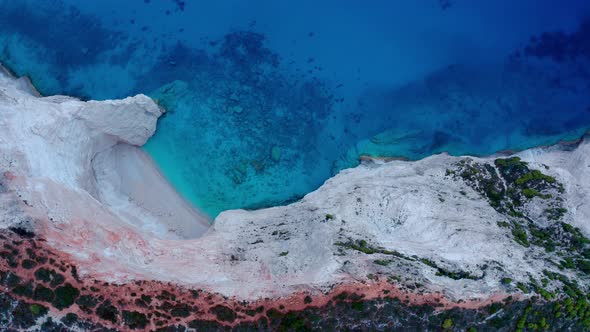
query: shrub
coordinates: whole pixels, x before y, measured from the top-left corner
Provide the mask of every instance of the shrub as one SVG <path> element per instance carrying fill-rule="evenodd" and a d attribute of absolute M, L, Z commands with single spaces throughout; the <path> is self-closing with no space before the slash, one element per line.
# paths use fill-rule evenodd
<path fill-rule="evenodd" d="M 68 283 L 63 286 L 59 287 L 55 289 L 55 298 L 52 304 L 58 309 L 62 309 L 70 307 L 74 302 L 79 295 L 79 290 Z"/>
<path fill-rule="evenodd" d="M 501 167 L 507 167 L 521 165 L 523 164 L 526 165 L 526 162 L 521 162 L 521 159 L 518 157 L 511 157 L 513 158 L 500 159 L 496 159 L 495 162 L 496 166 Z"/>
<path fill-rule="evenodd" d="M 529 247 L 530 243 L 529 244 L 527 236 L 526 231 L 524 231 L 519 225 L 512 230 L 512 233 L 515 239 L 515 241 L 525 247 Z"/>
<path fill-rule="evenodd" d="M 42 285 L 37 285 L 37 286 L 34 291 L 33 298 L 33 299 L 41 301 L 49 302 L 53 301 L 55 296 L 53 291 L 49 288 L 45 287 Z"/>
<path fill-rule="evenodd" d="M 453 322 L 452 319 L 448 318 L 444 320 L 442 326 L 443 329 L 449 329 L 453 326 Z"/>
<path fill-rule="evenodd" d="M 392 262 L 389 260 L 374 260 L 374 263 L 378 265 L 385 266 L 389 265 Z"/>
<path fill-rule="evenodd" d="M 217 306 L 213 307 L 209 310 L 211 313 L 215 314 L 217 318 L 221 321 L 229 322 L 233 322 L 236 318 L 236 314 L 231 308 L 221 305 L 215 305 Z M 270 314 L 269 317 L 270 319 Z"/>
<path fill-rule="evenodd" d="M 113 323 L 116 323 L 118 319 L 119 313 L 118 309 L 112 305 L 110 301 L 109 302 L 108 300 L 103 303 L 96 309 L 96 313 L 99 318 L 109 321 Z"/>
<path fill-rule="evenodd" d="M 529 188 L 526 188 L 522 190 L 523 195 L 527 198 L 532 198 L 536 196 L 541 196 L 540 192 L 537 191 L 537 190 Z"/>
<path fill-rule="evenodd" d="M 128 311 L 124 310 L 123 313 L 123 319 L 126 324 L 132 329 L 143 329 L 146 327 L 147 323 L 147 318 L 145 314 L 135 311 Z"/>
<path fill-rule="evenodd" d="M 41 314 L 42 315 L 48 311 L 49 310 L 45 307 L 41 305 L 37 304 L 33 304 L 30 306 L 30 310 L 32 314 L 36 316 Z"/>
<path fill-rule="evenodd" d="M 521 185 L 533 180 L 539 180 L 550 183 L 554 183 L 556 182 L 555 178 L 552 177 L 544 174 L 537 170 L 534 170 L 524 175 L 516 180 L 515 182 L 517 185 Z"/>

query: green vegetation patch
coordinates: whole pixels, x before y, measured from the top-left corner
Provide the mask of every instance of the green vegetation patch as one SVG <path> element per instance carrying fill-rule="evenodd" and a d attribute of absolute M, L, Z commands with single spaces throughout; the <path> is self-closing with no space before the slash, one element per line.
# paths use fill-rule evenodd
<path fill-rule="evenodd" d="M 45 287 L 42 285 L 37 285 L 37 286 L 34 291 L 33 298 L 34 299 L 39 301 L 50 302 L 51 302 L 55 299 L 55 295 L 53 291 L 49 288 Z"/>
<path fill-rule="evenodd" d="M 555 178 L 545 174 L 539 170 L 531 170 L 526 162 L 517 157 L 495 159 L 493 165 L 486 163 L 479 163 L 469 159 L 462 160 L 456 164 L 457 169 L 446 173 L 457 180 L 461 180 L 485 198 L 494 209 L 505 216 L 508 220 L 496 222 L 499 227 L 508 228 L 515 242 L 527 248 L 534 246 L 543 248 L 546 252 L 559 257 L 559 267 L 563 269 L 575 269 L 586 276 L 590 271 L 587 262 L 590 258 L 590 241 L 577 229 L 561 221 L 567 212 L 561 195 L 564 191 L 563 185 Z M 528 203 L 535 198 L 542 198 L 532 203 Z M 539 216 L 538 210 L 539 205 L 543 212 Z M 536 204 L 531 210 L 529 204 Z"/>
<path fill-rule="evenodd" d="M 31 282 L 24 284 L 20 284 L 13 288 L 12 291 L 15 294 L 20 296 L 27 297 L 29 298 L 33 296 L 33 287 Z"/>
<path fill-rule="evenodd" d="M 33 268 L 38 264 L 34 261 L 29 259 L 25 259 L 21 262 L 21 266 L 25 269 L 31 269 Z"/>
<path fill-rule="evenodd" d="M 76 299 L 80 294 L 79 290 L 71 285 L 72 284 L 68 283 L 63 286 L 61 286 L 55 289 L 55 297 L 52 303 L 56 308 L 61 310 L 69 307 L 74 303 Z"/>
<path fill-rule="evenodd" d="M 407 260 L 413 261 L 413 259 L 403 254 L 396 251 L 388 250 L 381 248 L 377 248 L 370 245 L 368 243 L 366 240 L 358 240 L 354 241 L 350 240 L 347 242 L 336 242 L 335 245 L 349 249 L 358 251 L 368 255 L 375 254 L 381 254 L 393 256 Z"/>
<path fill-rule="evenodd" d="M 515 241 L 519 244 L 525 247 L 529 247 L 530 245 L 527 234 L 523 227 L 518 224 L 519 223 L 514 223 L 513 226 L 512 231 L 511 231 Z"/>
<path fill-rule="evenodd" d="M 559 220 L 567 213 L 567 209 L 562 207 L 557 207 L 559 208 L 549 208 L 545 210 L 545 214 L 546 213 L 549 220 Z"/>
<path fill-rule="evenodd" d="M 40 268 L 35 271 L 35 275 L 36 279 L 42 281 L 50 283 L 51 286 L 54 287 L 62 284 L 65 280 L 64 276 L 61 274 L 52 269 L 42 268 Z"/>
<path fill-rule="evenodd" d="M 449 318 L 448 318 L 444 320 L 443 323 L 441 327 L 446 330 L 452 328 L 454 324 L 453 325 L 453 320 Z"/>
<path fill-rule="evenodd" d="M 529 188 L 525 188 L 521 190 L 523 191 L 522 192 L 525 197 L 530 199 L 536 197 L 540 197 L 546 199 L 551 198 L 551 195 L 544 195 L 542 194 L 538 191 L 534 189 Z"/>
<path fill-rule="evenodd" d="M 557 180 L 553 177 L 549 176 L 542 173 L 538 170 L 532 170 L 531 172 L 527 173 L 519 178 L 515 180 L 515 184 L 520 185 L 526 184 L 527 182 L 532 181 L 543 181 L 549 183 L 555 183 L 556 181 Z"/>
<path fill-rule="evenodd" d="M 104 302 L 96 309 L 96 313 L 98 317 L 104 320 L 109 321 L 113 323 L 115 323 L 118 321 L 119 313 L 118 309 L 112 305 L 110 301 L 109 302 L 108 300 Z"/>
<path fill-rule="evenodd" d="M 443 268 L 439 266 L 433 261 L 426 258 L 420 258 L 420 262 L 433 268 L 437 270 L 436 275 L 438 276 L 442 276 L 450 278 L 454 280 L 466 279 L 477 280 L 481 279 L 483 277 L 478 277 L 471 274 L 465 271 L 451 271 Z"/>
<path fill-rule="evenodd" d="M 185 304 L 181 303 L 183 304 L 178 304 L 173 307 L 170 311 L 170 314 L 174 317 L 187 317 L 189 316 L 191 312 L 191 308 L 189 305 Z"/>
<path fill-rule="evenodd" d="M 221 305 L 216 305 L 210 309 L 210 312 L 215 315 L 220 321 L 231 322 L 233 322 L 236 318 L 236 314 L 231 308 Z"/>
<path fill-rule="evenodd" d="M 379 260 L 374 260 L 373 262 L 378 265 L 384 266 L 388 266 L 391 262 L 392 264 L 392 260 L 381 260 L 377 259 Z"/>
<path fill-rule="evenodd" d="M 14 302 L 15 307 L 11 309 L 4 304 L 0 305 L 0 310 L 2 310 L 2 323 L 3 331 L 12 331 L 29 329 L 36 324 L 38 319 L 48 313 L 48 308 L 38 304 L 31 304 L 21 301 Z M 6 324 L 11 322 L 7 319 L 9 314 L 12 325 L 18 329 L 7 328 Z M 3 302 L 6 300 L 2 297 Z"/>
<path fill-rule="evenodd" d="M 135 311 L 131 311 L 123 310 L 122 314 L 123 320 L 127 326 L 128 325 L 130 329 L 145 329 L 145 328 L 147 324 L 147 318 L 145 314 Z"/>
<path fill-rule="evenodd" d="M 30 304 L 30 309 L 31 313 L 35 316 L 43 316 L 48 312 L 48 308 L 39 304 L 32 304 L 31 306 Z"/>

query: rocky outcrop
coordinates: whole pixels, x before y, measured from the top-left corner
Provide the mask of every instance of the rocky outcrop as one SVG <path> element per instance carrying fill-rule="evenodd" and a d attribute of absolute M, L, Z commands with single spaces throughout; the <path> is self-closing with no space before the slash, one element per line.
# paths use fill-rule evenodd
<path fill-rule="evenodd" d="M 111 100 L 99 102 L 95 101 L 86 102 L 76 113 L 74 117 L 82 120 L 89 130 L 92 136 L 94 131 L 97 135 L 112 136 L 116 141 L 132 145 L 139 146 L 143 145 L 154 134 L 156 127 L 156 121 L 163 112 L 150 98 L 144 95 L 139 95 L 121 100 Z"/>
<path fill-rule="evenodd" d="M 30 214 L 38 220 L 47 220 L 46 226 L 53 226 L 66 220 L 83 218 L 89 220 L 101 213 L 109 215 L 117 223 L 122 222 L 132 227 L 149 228 L 152 224 L 158 233 L 174 238 L 201 233 L 208 228 L 208 221 L 188 206 L 169 186 L 138 147 L 144 144 L 155 132 L 157 119 L 163 114 L 163 110 L 148 97 L 141 95 L 120 100 L 92 101 L 86 102 L 64 96 L 39 97 L 28 80 L 12 78 L 5 75 L 0 77 L 0 100 L 1 126 L 0 169 L 11 174 L 13 189 L 27 202 L 26 207 Z M 139 206 L 142 202 L 131 197 L 146 192 L 157 192 L 156 196 L 165 195 L 160 201 L 146 200 L 151 210 L 128 212 L 118 207 L 125 204 Z M 112 150 L 130 150 L 126 157 L 116 161 L 109 158 Z M 131 181 L 138 182 L 138 177 L 142 177 L 143 187 L 136 186 L 120 195 L 123 186 Z M 110 170 L 116 169 L 117 165 L 125 165 L 127 172 L 119 176 L 108 175 Z M 71 200 L 63 201 L 69 194 Z"/>

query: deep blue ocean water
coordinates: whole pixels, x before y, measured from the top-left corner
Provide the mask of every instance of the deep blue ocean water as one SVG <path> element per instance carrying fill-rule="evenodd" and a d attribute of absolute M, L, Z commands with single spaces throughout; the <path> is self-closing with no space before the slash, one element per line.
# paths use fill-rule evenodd
<path fill-rule="evenodd" d="M 69 94 L 85 99 L 119 98 L 138 93 L 149 94 L 169 111 L 159 122 L 157 133 L 144 147 L 178 191 L 199 208 L 213 216 L 226 209 L 263 207 L 295 200 L 316 188 L 339 170 L 357 165 L 361 155 L 405 157 L 415 159 L 444 151 L 454 154 L 484 155 L 507 149 L 521 149 L 579 137 L 590 128 L 590 3 L 586 0 L 463 0 L 287 1 L 265 0 L 192 1 L 168 0 L 87 1 L 77 0 L 0 0 L 0 61 L 19 75 L 28 75 L 43 94 Z"/>

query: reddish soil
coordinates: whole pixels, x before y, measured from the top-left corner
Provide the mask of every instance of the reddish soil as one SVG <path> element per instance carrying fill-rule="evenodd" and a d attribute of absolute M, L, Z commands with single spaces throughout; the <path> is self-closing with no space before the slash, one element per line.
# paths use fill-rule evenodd
<path fill-rule="evenodd" d="M 36 303 L 47 307 L 54 316 L 59 317 L 74 312 L 80 319 L 94 322 L 121 330 L 132 330 L 128 325 L 134 323 L 123 318 L 123 311 L 133 312 L 135 318 L 139 318 L 141 329 L 149 329 L 178 324 L 187 324 L 194 320 L 208 320 L 217 322 L 226 326 L 232 326 L 247 321 L 256 321 L 267 315 L 267 311 L 272 308 L 283 313 L 302 310 L 308 307 L 324 307 L 332 301 L 368 300 L 383 297 L 397 298 L 408 304 L 431 304 L 440 310 L 456 307 L 465 308 L 477 308 L 505 299 L 509 294 L 499 294 L 484 301 L 461 302 L 457 303 L 445 299 L 443 295 L 436 293 L 423 294 L 404 291 L 387 281 L 375 279 L 369 283 L 358 282 L 336 285 L 329 291 L 324 293 L 317 291 L 295 293 L 288 297 L 273 299 L 263 299 L 252 302 L 246 302 L 197 289 L 191 289 L 178 285 L 147 280 L 121 284 L 108 283 L 87 276 L 82 278 L 77 274 L 78 268 L 70 263 L 70 257 L 49 247 L 45 241 L 28 233 L 16 230 L 19 234 L 9 231 L 0 231 L 0 269 L 4 285 L 10 273 L 19 277 L 19 283 L 10 287 L 2 287 L 2 291 L 16 298 L 31 304 Z M 58 296 L 56 290 L 69 284 L 80 292 L 71 300 L 63 299 L 68 307 L 59 309 L 55 306 Z M 41 286 L 52 289 L 56 296 L 54 301 L 39 299 L 34 290 Z M 97 313 L 99 306 L 114 308 L 115 314 L 110 316 Z M 50 271 L 51 280 L 40 278 L 40 271 Z M 26 288 L 33 292 L 22 292 Z"/>

